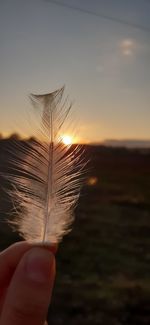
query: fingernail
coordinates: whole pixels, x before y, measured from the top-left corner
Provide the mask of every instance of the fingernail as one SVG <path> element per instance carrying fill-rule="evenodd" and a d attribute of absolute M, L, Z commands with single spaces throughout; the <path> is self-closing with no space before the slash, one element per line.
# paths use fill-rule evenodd
<path fill-rule="evenodd" d="M 48 280 L 50 276 L 50 271 L 52 263 L 52 254 L 48 251 L 44 249 L 40 248 L 33 248 L 26 254 L 28 254 L 26 264 L 26 269 L 27 275 L 32 281 L 44 283 L 44 282 L 48 281 Z"/>

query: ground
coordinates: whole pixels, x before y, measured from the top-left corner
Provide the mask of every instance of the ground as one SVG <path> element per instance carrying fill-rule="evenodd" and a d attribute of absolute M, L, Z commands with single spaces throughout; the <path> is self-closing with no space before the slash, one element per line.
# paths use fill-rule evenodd
<path fill-rule="evenodd" d="M 150 325 L 150 283 L 149 279 L 150 269 L 150 166 L 150 150 L 129 150 L 122 148 L 111 148 L 95 146 L 86 146 L 87 159 L 91 158 L 87 170 L 86 179 L 75 215 L 75 221 L 72 232 L 60 244 L 57 255 L 57 275 L 52 302 L 49 311 L 49 324 L 54 325 L 97 325 L 131 325 Z M 1 218 L 0 239 L 1 249 L 7 246 L 19 238 L 4 222 L 8 217 L 7 213 L 11 208 L 9 198 L 2 188 L 5 184 L 1 181 Z M 6 161 L 5 144 L 1 139 L 0 144 L 1 169 Z"/>

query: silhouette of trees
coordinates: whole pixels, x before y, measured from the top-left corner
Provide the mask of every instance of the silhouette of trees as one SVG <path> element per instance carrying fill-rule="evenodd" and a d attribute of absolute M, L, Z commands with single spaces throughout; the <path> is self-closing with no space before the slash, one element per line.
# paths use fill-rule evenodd
<path fill-rule="evenodd" d="M 17 141 L 21 140 L 21 138 L 19 134 L 15 133 L 11 134 L 13 135 L 10 135 L 9 139 L 12 140 L 16 140 Z"/>

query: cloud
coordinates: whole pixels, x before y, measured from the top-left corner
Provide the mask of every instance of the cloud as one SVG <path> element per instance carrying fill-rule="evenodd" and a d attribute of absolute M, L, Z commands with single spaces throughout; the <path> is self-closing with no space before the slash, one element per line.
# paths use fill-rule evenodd
<path fill-rule="evenodd" d="M 137 60 L 137 59 L 142 52 L 143 50 L 143 46 L 140 41 L 133 38 L 123 37 L 124 38 L 112 40 L 110 43 L 103 47 L 103 50 L 101 50 L 101 54 L 98 58 L 97 67 L 96 65 L 97 74 L 98 72 L 101 77 L 106 77 L 107 79 L 119 81 L 122 79 L 124 79 L 127 73 L 130 74 L 130 70 L 126 71 L 127 67 L 127 63 L 129 67 L 129 70 L 131 65 L 136 64 Z M 145 51 L 145 46 L 144 49 Z"/>
<path fill-rule="evenodd" d="M 119 45 L 121 52 L 124 56 L 130 56 L 134 55 L 137 48 L 137 44 L 135 40 L 134 39 L 130 39 L 126 38 L 128 39 L 123 39 L 120 43 Z"/>

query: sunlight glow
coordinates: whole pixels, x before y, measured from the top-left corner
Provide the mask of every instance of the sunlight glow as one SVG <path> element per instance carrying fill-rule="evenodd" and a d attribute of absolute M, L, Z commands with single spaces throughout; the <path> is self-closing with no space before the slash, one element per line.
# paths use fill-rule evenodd
<path fill-rule="evenodd" d="M 64 145 L 68 146 L 73 144 L 73 137 L 69 135 L 62 135 L 61 138 Z"/>
<path fill-rule="evenodd" d="M 94 176 L 91 176 L 87 181 L 87 185 L 92 186 L 96 185 L 98 181 L 98 178 Z"/>

